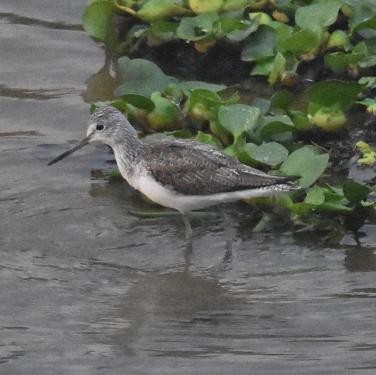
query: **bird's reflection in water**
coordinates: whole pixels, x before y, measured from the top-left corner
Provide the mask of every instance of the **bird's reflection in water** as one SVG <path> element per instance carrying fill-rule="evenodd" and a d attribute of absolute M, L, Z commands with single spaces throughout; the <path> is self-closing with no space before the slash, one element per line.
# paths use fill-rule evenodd
<path fill-rule="evenodd" d="M 233 315 L 245 301 L 230 295 L 222 285 L 208 273 L 191 272 L 188 268 L 182 271 L 173 271 L 162 273 L 152 273 L 148 274 L 137 282 L 116 308 L 116 315 L 130 323 L 128 327 L 118 330 L 109 336 L 102 338 L 105 344 L 116 345 L 122 353 L 142 355 L 146 353 L 156 356 L 185 356 L 193 353 L 200 354 L 208 353 L 213 349 L 204 346 L 201 347 L 197 339 L 201 336 L 216 334 L 217 329 L 226 331 L 229 323 L 236 325 L 236 319 Z M 215 343 L 217 339 L 213 338 L 208 340 Z"/>
<path fill-rule="evenodd" d="M 219 326 L 226 330 L 229 323 L 237 325 L 233 314 L 244 302 L 240 297 L 231 295 L 218 279 L 218 275 L 229 266 L 232 260 L 232 242 L 227 237 L 233 228 L 224 229 L 224 225 L 228 223 L 218 211 L 213 210 L 205 214 L 193 215 L 194 236 L 186 241 L 184 234 L 184 227 L 179 214 L 152 218 L 142 217 L 142 233 L 148 232 L 147 228 L 150 224 L 150 233 L 159 233 L 159 236 L 167 236 L 176 240 L 175 250 L 181 251 L 180 263 L 166 262 L 164 268 L 159 261 L 159 266 L 152 270 L 138 271 L 128 293 L 121 297 L 116 298 L 116 307 L 112 306 L 103 324 L 106 325 L 107 320 L 126 322 L 118 329 L 110 331 L 108 335 L 92 336 L 89 340 L 95 339 L 97 344 L 115 347 L 126 355 L 138 355 L 146 353 L 156 356 L 184 356 L 189 353 L 209 353 L 212 349 L 198 346 L 196 338 L 201 335 L 203 329 L 210 331 Z M 92 175 L 93 179 L 89 194 L 95 199 L 110 199 L 113 204 L 125 208 L 124 214 L 134 211 L 157 211 L 157 207 L 144 200 L 139 193 L 130 188 L 123 180 L 95 171 Z M 165 241 L 158 243 L 158 237 L 150 237 L 150 252 L 141 254 L 139 248 L 134 250 L 142 257 L 148 254 L 163 257 L 164 252 L 161 248 L 156 252 L 155 246 L 164 246 Z M 161 230 L 155 230 L 155 225 L 159 228 L 167 224 L 169 234 Z M 129 250 L 124 249 L 124 257 L 128 256 Z M 223 253 L 213 259 L 213 254 Z M 175 231 L 176 235 L 171 234 L 171 230 Z M 104 257 L 112 255 L 107 252 Z M 107 331 L 105 326 L 101 332 Z M 205 246 L 211 241 L 211 246 Z M 224 246 L 219 249 L 219 243 Z"/>

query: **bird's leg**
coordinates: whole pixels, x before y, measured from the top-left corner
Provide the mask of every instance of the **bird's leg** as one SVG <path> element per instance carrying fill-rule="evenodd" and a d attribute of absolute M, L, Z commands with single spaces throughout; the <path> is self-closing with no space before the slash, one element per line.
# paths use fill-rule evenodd
<path fill-rule="evenodd" d="M 186 238 L 189 239 L 191 238 L 193 233 L 191 225 L 188 217 L 186 213 L 182 213 L 182 217 L 185 227 L 186 233 Z"/>
<path fill-rule="evenodd" d="M 219 208 L 219 209 L 222 219 L 222 221 L 224 225 L 224 233 L 226 238 L 225 247 L 225 251 L 226 249 L 222 262 L 225 264 L 229 263 L 231 262 L 233 258 L 232 245 L 232 241 L 231 224 L 229 220 L 228 221 L 228 217 L 222 207 Z"/>
<path fill-rule="evenodd" d="M 192 262 L 193 248 L 193 244 L 192 237 L 186 241 L 186 246 L 184 250 L 184 261 L 185 259 L 184 267 L 185 271 L 189 271 L 189 267 L 190 267 Z"/>

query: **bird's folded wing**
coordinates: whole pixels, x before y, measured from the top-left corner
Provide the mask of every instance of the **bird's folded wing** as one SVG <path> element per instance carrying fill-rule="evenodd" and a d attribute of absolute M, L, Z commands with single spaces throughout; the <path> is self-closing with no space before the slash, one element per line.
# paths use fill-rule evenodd
<path fill-rule="evenodd" d="M 244 190 L 277 184 L 286 182 L 286 178 L 271 176 L 240 163 L 236 160 L 209 146 L 201 143 L 183 140 L 185 141 L 162 142 L 154 144 L 150 151 L 146 157 L 149 170 L 153 177 L 160 183 L 168 187 L 178 193 L 189 195 L 207 195 L 226 192 Z"/>

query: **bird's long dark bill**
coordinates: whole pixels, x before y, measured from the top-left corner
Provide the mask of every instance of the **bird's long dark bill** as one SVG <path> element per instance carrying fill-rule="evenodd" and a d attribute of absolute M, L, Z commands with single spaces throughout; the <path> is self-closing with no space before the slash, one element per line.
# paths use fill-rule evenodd
<path fill-rule="evenodd" d="M 47 164 L 50 165 L 54 164 L 70 155 L 71 154 L 80 149 L 88 144 L 92 135 L 91 133 L 90 135 L 85 138 L 71 149 L 61 154 Z"/>

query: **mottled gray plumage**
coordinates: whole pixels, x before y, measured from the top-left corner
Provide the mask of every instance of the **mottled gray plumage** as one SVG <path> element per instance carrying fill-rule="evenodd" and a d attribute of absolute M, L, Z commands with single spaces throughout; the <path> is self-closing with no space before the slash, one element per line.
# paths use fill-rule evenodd
<path fill-rule="evenodd" d="M 243 164 L 208 145 L 189 140 L 176 140 L 174 141 L 165 141 L 149 145 L 142 154 L 145 164 L 155 179 L 162 184 L 181 194 L 192 195 L 207 195 L 232 191 L 247 190 L 251 188 L 259 188 L 288 182 L 292 178 L 271 176 L 260 171 Z"/>

